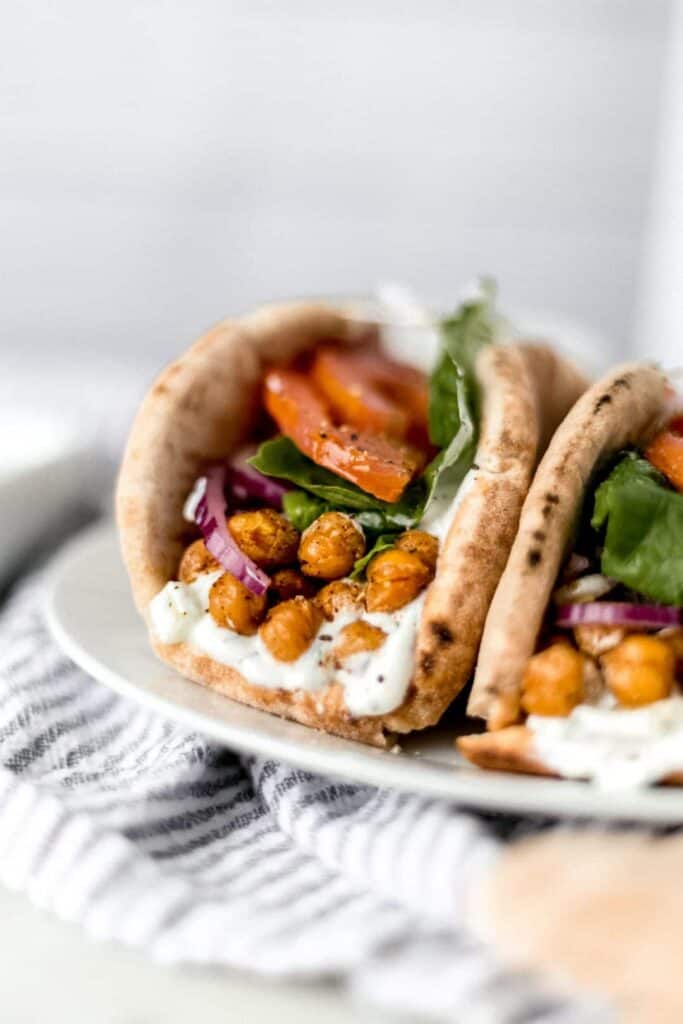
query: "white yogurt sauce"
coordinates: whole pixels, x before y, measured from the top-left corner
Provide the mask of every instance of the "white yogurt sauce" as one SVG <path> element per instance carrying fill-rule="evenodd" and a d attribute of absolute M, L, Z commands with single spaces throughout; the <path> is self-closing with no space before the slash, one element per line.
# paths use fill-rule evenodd
<path fill-rule="evenodd" d="M 683 697 L 675 696 L 632 711 L 613 707 L 580 705 L 565 718 L 530 716 L 526 722 L 534 735 L 534 743 L 537 754 L 548 767 L 565 777 L 589 779 L 604 789 L 624 789 L 647 785 L 660 780 L 670 772 L 683 770 Z"/>
<path fill-rule="evenodd" d="M 173 644 L 184 642 L 218 662 L 234 667 L 252 684 L 274 689 L 318 691 L 335 680 L 344 687 L 346 707 L 354 717 L 386 714 L 403 704 L 414 666 L 414 652 L 419 621 L 425 594 L 393 613 L 361 613 L 364 620 L 383 629 L 388 637 L 376 651 L 359 653 L 346 660 L 341 668 L 335 667 L 329 655 L 341 630 L 359 617 L 359 610 L 342 611 L 332 622 L 324 622 L 307 651 L 295 662 L 285 663 L 272 657 L 258 634 L 248 637 L 217 625 L 209 613 L 209 593 L 220 572 L 201 574 L 191 585 L 171 580 L 149 604 L 149 620 L 152 631 L 162 643 Z M 437 537 L 442 544 L 458 508 L 476 478 L 476 469 L 466 474 L 455 496 L 451 493 L 436 495 L 420 527 Z M 185 503 L 184 516 L 191 520 L 204 492 L 205 480 L 200 479 Z"/>
<path fill-rule="evenodd" d="M 244 636 L 217 625 L 208 612 L 209 592 L 220 572 L 202 574 L 191 585 L 171 580 L 149 604 L 150 627 L 161 642 L 171 644 L 185 642 L 218 662 L 234 667 L 250 682 L 259 686 L 289 690 L 302 689 L 314 692 L 335 680 L 345 687 L 347 709 L 355 716 L 384 714 L 402 704 L 413 669 L 413 656 L 418 620 L 423 602 L 421 597 L 394 613 L 363 613 L 363 619 L 387 632 L 387 640 L 375 651 L 353 655 L 342 669 L 335 668 L 329 655 L 342 628 L 359 617 L 357 611 L 344 611 L 331 622 L 323 622 L 314 640 L 304 654 L 294 662 L 286 663 L 273 658 L 258 635 Z"/>

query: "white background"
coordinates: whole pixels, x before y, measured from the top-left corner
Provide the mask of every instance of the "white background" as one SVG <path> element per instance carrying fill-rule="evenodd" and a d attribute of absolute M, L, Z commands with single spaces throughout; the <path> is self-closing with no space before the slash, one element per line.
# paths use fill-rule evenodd
<path fill-rule="evenodd" d="M 364 292 L 386 277 L 403 280 L 427 298 L 448 306 L 463 283 L 482 270 L 497 274 L 506 307 L 552 311 L 598 329 L 617 353 L 629 343 L 651 182 L 669 7 L 663 0 L 464 0 L 293 2 L 119 0 L 108 4 L 82 0 L 5 0 L 0 7 L 0 343 L 7 352 L 63 354 L 74 363 L 86 353 L 162 362 L 216 320 L 265 298 L 328 292 Z"/>

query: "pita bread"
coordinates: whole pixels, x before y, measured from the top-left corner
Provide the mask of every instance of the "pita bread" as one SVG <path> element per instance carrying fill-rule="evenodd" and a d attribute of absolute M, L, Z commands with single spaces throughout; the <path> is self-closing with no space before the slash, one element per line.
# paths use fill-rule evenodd
<path fill-rule="evenodd" d="M 543 972 L 553 987 L 575 999 L 578 990 L 610 999 L 614 1012 L 599 1004 L 568 1012 L 566 1020 L 618 1021 L 622 1024 L 678 1024 L 683 1018 L 683 986 L 680 979 L 680 923 L 683 916 L 683 896 L 680 885 L 680 866 L 683 853 L 683 835 L 653 836 L 651 831 L 576 826 L 555 828 L 506 844 L 479 884 L 471 885 L 467 898 L 466 923 L 482 941 L 489 942 L 506 966 L 518 970 Z"/>
<path fill-rule="evenodd" d="M 343 688 L 335 683 L 316 693 L 253 686 L 234 669 L 216 662 L 185 644 L 165 645 L 150 638 L 158 656 L 190 679 L 244 703 L 323 730 L 383 747 L 393 732 L 405 732 L 435 723 L 470 677 L 487 608 L 514 537 L 521 507 L 535 464 L 539 438 L 549 416 L 558 414 L 535 389 L 534 369 L 542 356 L 510 346 L 483 349 L 476 367 L 482 390 L 482 417 L 474 480 L 461 501 L 441 552 L 436 577 L 428 591 L 418 634 L 414 675 L 404 705 L 385 716 L 353 719 L 345 708 Z M 207 463 L 224 459 L 249 437 L 258 409 L 261 379 L 265 363 L 286 362 L 323 340 L 350 345 L 367 337 L 367 331 L 327 305 L 297 304 L 267 308 L 234 322 L 225 321 L 210 331 L 162 373 L 145 398 L 131 431 L 117 486 L 117 515 L 123 553 L 138 610 L 146 617 L 149 602 L 176 573 L 181 552 L 192 538 L 182 517 L 183 501 Z M 583 388 L 583 381 L 565 362 L 543 349 L 548 367 L 556 361 L 557 380 L 569 380 L 564 410 Z"/>
<path fill-rule="evenodd" d="M 486 719 L 489 729 L 498 729 L 518 721 L 521 679 L 527 661 L 534 652 L 538 635 L 561 564 L 566 556 L 590 480 L 604 461 L 625 447 L 648 440 L 661 425 L 665 416 L 666 377 L 658 370 L 638 363 L 619 366 L 583 394 L 558 428 L 540 464 L 525 501 L 516 538 L 488 612 L 467 713 Z"/>
<path fill-rule="evenodd" d="M 479 767 L 492 770 L 553 777 L 559 777 L 557 773 L 544 763 L 535 748 L 533 731 L 525 725 L 513 725 L 495 731 L 459 737 L 456 741 L 457 750 L 468 760 Z M 662 781 L 669 785 L 683 785 L 683 772 L 677 771 L 668 774 Z"/>

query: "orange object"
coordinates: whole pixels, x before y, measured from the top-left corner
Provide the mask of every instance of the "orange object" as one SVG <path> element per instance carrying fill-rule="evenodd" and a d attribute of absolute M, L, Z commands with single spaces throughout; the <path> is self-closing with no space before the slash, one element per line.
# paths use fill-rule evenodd
<path fill-rule="evenodd" d="M 342 421 L 362 429 L 379 432 L 403 439 L 416 428 L 426 435 L 428 399 L 426 376 L 414 368 L 388 359 L 376 352 L 350 352 L 325 346 L 317 351 L 312 367 L 313 380 Z"/>
<path fill-rule="evenodd" d="M 683 418 L 679 417 L 671 422 L 668 429 L 656 436 L 648 447 L 645 452 L 646 457 L 659 471 L 663 473 L 678 491 L 683 492 Z"/>
<path fill-rule="evenodd" d="M 346 424 L 338 426 L 334 424 L 328 406 L 304 374 L 293 370 L 272 369 L 266 373 L 264 381 L 264 405 L 284 435 L 290 438 L 300 450 L 317 464 L 326 468 L 378 498 L 390 502 L 397 501 L 407 485 L 422 467 L 425 458 L 421 452 L 409 445 L 394 439 L 358 429 Z"/>

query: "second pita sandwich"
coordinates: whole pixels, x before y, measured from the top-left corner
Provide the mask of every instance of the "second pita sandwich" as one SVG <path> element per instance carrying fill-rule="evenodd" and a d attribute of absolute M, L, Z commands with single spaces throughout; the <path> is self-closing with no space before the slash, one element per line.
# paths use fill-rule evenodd
<path fill-rule="evenodd" d="M 581 397 L 553 437 L 524 503 L 517 536 L 488 613 L 467 712 L 485 719 L 490 731 L 458 740 L 461 753 L 483 767 L 592 779 L 605 786 L 619 787 L 683 779 L 683 475 L 683 418 L 673 412 L 681 404 L 665 374 L 650 365 L 632 364 L 617 367 Z"/>
<path fill-rule="evenodd" d="M 326 731 L 382 746 L 389 736 L 434 724 L 470 677 L 488 605 L 506 560 L 536 459 L 540 441 L 585 386 L 580 374 L 544 346 L 496 345 L 498 325 L 490 294 L 483 293 L 442 325 L 440 351 L 430 378 L 382 350 L 376 331 L 329 306 L 302 304 L 268 308 L 213 329 L 164 372 L 147 395 L 132 429 L 118 483 L 117 514 L 123 551 L 134 595 L 157 655 L 188 678 L 239 701 Z"/>

